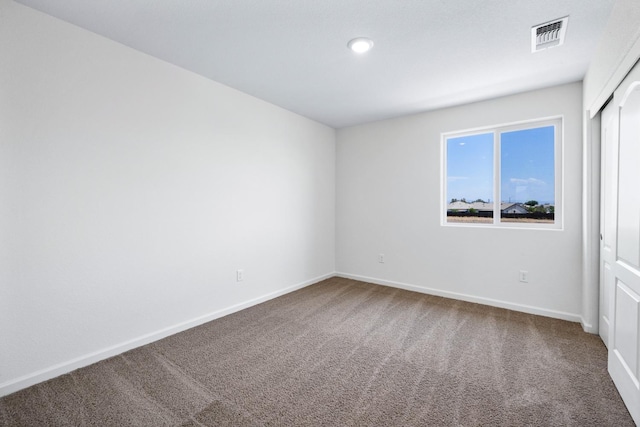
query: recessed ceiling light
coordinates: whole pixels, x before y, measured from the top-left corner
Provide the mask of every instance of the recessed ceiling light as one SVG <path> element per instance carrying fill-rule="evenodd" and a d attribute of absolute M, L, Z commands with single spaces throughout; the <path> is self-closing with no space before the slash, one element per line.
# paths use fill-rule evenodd
<path fill-rule="evenodd" d="M 374 43 L 371 39 L 363 37 L 351 39 L 348 43 L 348 47 L 356 53 L 362 53 L 366 52 L 372 48 Z"/>

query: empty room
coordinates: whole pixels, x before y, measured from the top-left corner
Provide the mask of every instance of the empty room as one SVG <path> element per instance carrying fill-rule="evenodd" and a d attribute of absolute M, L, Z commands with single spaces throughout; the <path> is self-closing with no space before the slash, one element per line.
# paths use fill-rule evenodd
<path fill-rule="evenodd" d="M 0 426 L 319 426 L 567 426 L 631 426 L 640 424 L 640 88 L 640 5 L 637 0 L 323 0 L 94 0 L 0 0 Z"/>

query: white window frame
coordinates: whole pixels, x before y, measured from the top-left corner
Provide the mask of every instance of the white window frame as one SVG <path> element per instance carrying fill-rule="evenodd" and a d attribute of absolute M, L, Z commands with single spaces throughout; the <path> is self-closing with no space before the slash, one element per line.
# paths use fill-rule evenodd
<path fill-rule="evenodd" d="M 448 227 L 512 228 L 523 229 L 550 230 L 564 230 L 563 208 L 564 204 L 564 165 L 563 161 L 564 147 L 564 116 L 559 116 L 549 117 L 456 131 L 441 133 L 441 202 L 440 206 L 441 218 L 441 225 Z M 500 133 L 543 127 L 554 125 L 554 223 L 518 223 L 501 221 L 501 179 L 500 175 L 501 169 L 501 142 Z M 447 207 L 449 203 L 447 196 L 447 139 L 488 133 L 493 133 L 494 137 L 493 148 L 493 205 L 493 223 L 471 223 L 447 222 Z"/>

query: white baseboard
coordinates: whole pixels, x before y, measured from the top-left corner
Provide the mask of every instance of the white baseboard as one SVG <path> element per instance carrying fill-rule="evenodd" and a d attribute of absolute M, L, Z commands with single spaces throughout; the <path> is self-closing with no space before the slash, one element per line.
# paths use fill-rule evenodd
<path fill-rule="evenodd" d="M 4 396 L 39 383 L 125 352 L 132 349 L 157 341 L 166 337 L 233 313 L 275 298 L 335 276 L 332 272 L 262 296 L 183 322 L 101 350 L 75 358 L 70 360 L 0 384 L 0 397 Z"/>
<path fill-rule="evenodd" d="M 70 360 L 0 384 L 0 397 L 4 396 L 39 383 L 120 354 L 132 349 L 154 342 L 166 337 L 278 297 L 335 276 L 341 277 L 433 295 L 507 309 L 580 323 L 586 332 L 594 333 L 592 325 L 586 324 L 580 315 L 502 301 L 397 282 L 339 272 L 326 274 L 268 294 L 180 323 L 104 349 L 88 354 Z"/>
<path fill-rule="evenodd" d="M 582 320 L 580 315 L 520 304 L 487 298 L 452 292 L 403 283 L 350 274 L 340 272 L 336 272 L 337 276 L 361 281 L 386 286 L 432 295 L 486 305 L 496 307 L 508 309 L 516 311 L 569 321 L 577 323 L 581 323 Z"/>
<path fill-rule="evenodd" d="M 584 331 L 588 333 L 599 335 L 599 330 L 593 325 L 589 323 L 587 323 L 585 319 L 581 315 L 580 322 Z"/>

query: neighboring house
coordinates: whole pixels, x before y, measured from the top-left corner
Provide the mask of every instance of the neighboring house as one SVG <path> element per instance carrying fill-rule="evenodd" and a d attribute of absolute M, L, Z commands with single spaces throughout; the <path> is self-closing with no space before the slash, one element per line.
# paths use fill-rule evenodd
<path fill-rule="evenodd" d="M 521 203 L 504 203 L 504 201 L 501 205 L 501 213 L 506 214 L 526 214 L 529 212 L 525 205 Z"/>
<path fill-rule="evenodd" d="M 479 212 L 490 212 L 494 210 L 493 203 L 477 202 L 470 203 L 459 201 L 448 204 L 447 210 L 449 211 L 464 212 L 468 212 L 471 208 Z M 501 205 L 501 213 L 506 214 L 527 214 L 528 212 L 526 206 L 521 203 L 511 203 L 503 202 Z"/>
<path fill-rule="evenodd" d="M 466 212 L 471 208 L 471 204 L 466 202 L 461 201 L 457 201 L 455 202 L 449 203 L 447 209 L 449 211 Z"/>
<path fill-rule="evenodd" d="M 493 203 L 479 202 L 474 202 L 471 207 L 476 210 L 480 212 L 494 211 L 493 210 Z"/>

